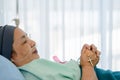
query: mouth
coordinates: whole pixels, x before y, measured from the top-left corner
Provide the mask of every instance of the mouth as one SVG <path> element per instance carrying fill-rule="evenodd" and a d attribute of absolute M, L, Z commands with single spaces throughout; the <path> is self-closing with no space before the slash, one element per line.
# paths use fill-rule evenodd
<path fill-rule="evenodd" d="M 33 54 L 37 54 L 38 52 L 36 48 L 33 52 Z"/>

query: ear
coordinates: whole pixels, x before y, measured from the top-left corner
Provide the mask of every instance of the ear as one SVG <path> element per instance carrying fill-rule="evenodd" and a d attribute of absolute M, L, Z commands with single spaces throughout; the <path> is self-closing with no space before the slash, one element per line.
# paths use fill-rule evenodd
<path fill-rule="evenodd" d="M 11 56 L 11 61 L 15 62 L 14 61 L 14 60 L 17 56 L 18 55 L 14 52 L 16 51 L 12 51 Z"/>

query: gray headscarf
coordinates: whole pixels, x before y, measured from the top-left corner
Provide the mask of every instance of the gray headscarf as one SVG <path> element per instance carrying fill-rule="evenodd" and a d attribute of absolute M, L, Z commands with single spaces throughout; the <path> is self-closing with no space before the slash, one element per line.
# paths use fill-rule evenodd
<path fill-rule="evenodd" d="M 12 47 L 14 35 L 14 31 L 15 27 L 10 25 L 6 25 L 4 26 L 0 26 L 0 55 L 4 56 L 5 57 L 10 60 L 11 59 Z"/>

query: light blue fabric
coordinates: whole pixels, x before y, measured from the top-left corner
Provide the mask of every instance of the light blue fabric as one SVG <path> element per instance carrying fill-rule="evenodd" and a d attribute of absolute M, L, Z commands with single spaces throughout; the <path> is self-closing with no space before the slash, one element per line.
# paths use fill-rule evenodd
<path fill-rule="evenodd" d="M 26 80 L 80 80 L 80 70 L 79 66 L 77 62 L 73 60 L 71 60 L 68 62 L 64 64 L 52 62 L 44 59 L 37 59 L 21 67 L 19 67 L 20 70 L 23 74 Z"/>
<path fill-rule="evenodd" d="M 18 68 L 12 63 L 7 59 L 0 55 L 0 80 L 25 80 L 23 76 L 20 72 Z"/>

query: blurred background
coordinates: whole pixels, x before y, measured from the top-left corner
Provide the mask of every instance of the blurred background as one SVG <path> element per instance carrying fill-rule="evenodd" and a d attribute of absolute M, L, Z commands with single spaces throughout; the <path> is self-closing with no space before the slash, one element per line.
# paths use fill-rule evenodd
<path fill-rule="evenodd" d="M 120 45 L 120 0 L 0 0 L 0 25 L 4 25 L 8 24 L 11 25 L 15 25 L 15 23 L 12 19 L 16 19 L 20 21 L 19 27 L 20 27 L 28 33 L 32 39 L 36 41 L 37 45 L 37 48 L 41 57 L 46 59 L 53 60 L 52 57 L 55 55 L 59 57 L 62 61 L 67 61 L 71 59 L 75 59 L 76 60 L 79 58 L 82 46 L 86 43 L 89 44 L 95 44 L 97 47 L 101 52 L 101 59 L 98 65 L 98 67 L 104 68 L 105 69 L 120 70 Z"/>

